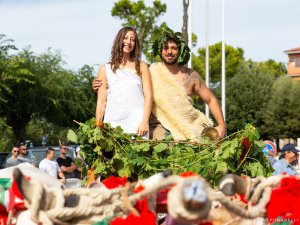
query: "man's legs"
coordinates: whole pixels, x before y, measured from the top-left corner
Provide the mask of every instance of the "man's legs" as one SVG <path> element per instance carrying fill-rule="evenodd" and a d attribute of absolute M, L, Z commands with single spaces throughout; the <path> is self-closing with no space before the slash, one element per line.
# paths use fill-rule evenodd
<path fill-rule="evenodd" d="M 162 125 L 153 114 L 151 114 L 149 122 L 149 135 L 150 139 L 157 140 L 165 140 L 166 138 L 170 133 L 169 131 L 165 129 Z"/>

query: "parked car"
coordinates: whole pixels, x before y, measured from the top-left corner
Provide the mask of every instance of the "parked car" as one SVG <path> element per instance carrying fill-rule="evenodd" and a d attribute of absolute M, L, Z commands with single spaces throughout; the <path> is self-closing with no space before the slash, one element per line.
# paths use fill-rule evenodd
<path fill-rule="evenodd" d="M 11 152 L 1 152 L 0 155 L 0 169 L 3 169 L 5 164 L 6 159 L 9 157 L 10 153 Z"/>

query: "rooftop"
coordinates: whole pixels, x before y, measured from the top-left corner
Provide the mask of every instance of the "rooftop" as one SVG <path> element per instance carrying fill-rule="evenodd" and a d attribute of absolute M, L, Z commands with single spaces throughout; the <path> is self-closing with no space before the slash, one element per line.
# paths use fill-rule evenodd
<path fill-rule="evenodd" d="M 287 54 L 293 54 L 300 53 L 300 47 L 296 47 L 298 48 L 294 48 L 289 50 L 283 51 Z"/>

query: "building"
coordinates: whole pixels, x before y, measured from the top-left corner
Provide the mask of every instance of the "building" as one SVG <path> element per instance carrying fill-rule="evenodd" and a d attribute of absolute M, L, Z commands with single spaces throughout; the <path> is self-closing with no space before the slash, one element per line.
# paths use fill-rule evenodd
<path fill-rule="evenodd" d="M 287 76 L 290 76 L 294 80 L 300 81 L 300 47 L 296 48 L 284 51 L 288 56 L 288 72 Z"/>

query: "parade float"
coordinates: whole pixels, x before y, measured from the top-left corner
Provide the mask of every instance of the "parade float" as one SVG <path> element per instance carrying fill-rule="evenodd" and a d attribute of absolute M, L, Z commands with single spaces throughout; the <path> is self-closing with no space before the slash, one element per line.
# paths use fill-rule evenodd
<path fill-rule="evenodd" d="M 261 149 L 264 144 L 260 141 L 258 132 L 251 124 L 247 124 L 244 129 L 236 132 L 219 141 L 213 141 L 209 138 L 203 136 L 197 141 L 173 141 L 171 136 L 163 141 L 145 140 L 135 136 L 124 134 L 121 128 L 112 128 L 108 123 L 96 128 L 94 120 L 90 120 L 85 123 L 78 123 L 79 127 L 76 131 L 69 130 L 68 139 L 80 146 L 81 154 L 86 164 L 83 169 L 84 183 L 82 188 L 64 189 L 57 186 L 51 187 L 37 177 L 31 178 L 23 168 L 15 168 L 12 173 L 12 179 L 2 180 L 2 198 L 1 223 L 6 224 L 97 224 L 101 225 L 138 224 L 157 225 L 157 213 L 166 213 L 170 215 L 165 224 L 175 224 L 175 222 L 186 224 L 300 224 L 299 190 L 300 184 L 299 178 L 285 175 L 277 176 L 270 176 L 273 170 Z"/>

